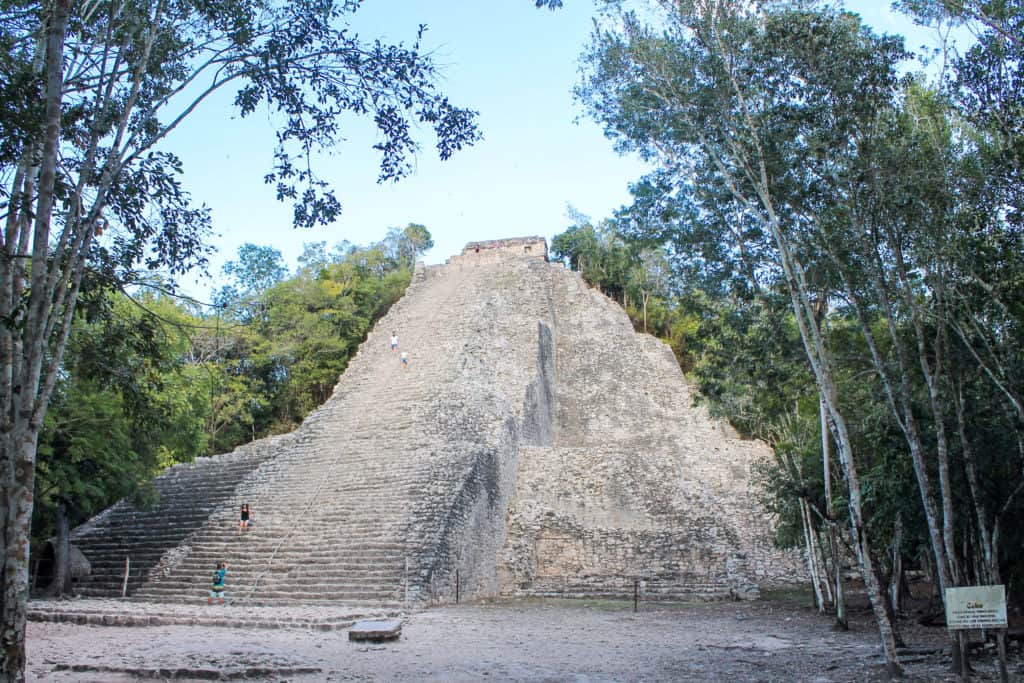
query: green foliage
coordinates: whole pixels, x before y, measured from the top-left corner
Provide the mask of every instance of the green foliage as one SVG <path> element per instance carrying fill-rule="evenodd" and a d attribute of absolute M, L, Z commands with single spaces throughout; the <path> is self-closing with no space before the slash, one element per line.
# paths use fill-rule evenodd
<path fill-rule="evenodd" d="M 56 506 L 62 505 L 74 525 L 122 497 L 132 495 L 143 501 L 148 494 L 144 484 L 161 469 L 175 463 L 189 461 L 206 449 L 203 416 L 195 400 L 195 385 L 189 380 L 183 357 L 189 343 L 181 331 L 157 316 L 176 314 L 176 307 L 167 300 L 144 297 L 138 304 L 119 294 L 106 295 L 91 321 L 80 315 L 73 329 L 61 377 L 40 438 L 36 484 L 37 532 L 47 536 Z"/>
<path fill-rule="evenodd" d="M 40 539 L 52 535 L 58 506 L 63 506 L 74 526 L 121 498 L 130 495 L 140 503 L 152 502 L 153 489 L 144 485 L 163 468 L 198 456 L 224 452 L 253 439 L 293 429 L 308 413 L 326 399 L 371 326 L 401 297 L 411 278 L 407 257 L 432 244 L 429 231 L 419 224 L 394 233 L 383 244 L 362 248 L 346 245 L 327 255 L 323 245 L 308 245 L 300 268 L 289 278 L 276 249 L 247 244 L 223 272 L 233 280 L 219 291 L 227 305 L 206 316 L 166 296 L 139 295 L 133 300 L 121 294 L 93 295 L 76 322 L 40 443 L 34 532 Z"/>
<path fill-rule="evenodd" d="M 1024 10 L 1018 3 L 909 3 L 925 18 L 973 22 L 982 39 L 954 64 L 955 74 L 941 91 L 896 74 L 906 54 L 899 38 L 874 35 L 853 15 L 807 3 L 723 3 L 711 10 L 701 2 L 655 3 L 653 26 L 615 2 L 604 3 L 610 20 L 596 25 L 577 95 L 621 150 L 637 152 L 657 167 L 633 187 L 634 201 L 615 216 L 615 236 L 627 254 L 659 247 L 671 274 L 663 302 L 674 320 L 657 331 L 670 341 L 716 412 L 727 415 L 742 431 L 773 443 L 781 462 L 764 476 L 768 498 L 790 532 L 799 528 L 794 499 L 805 499 L 822 510 L 820 470 L 809 465 L 821 448 L 817 380 L 846 424 L 843 437 L 863 475 L 859 490 L 872 538 L 888 543 L 901 525 L 903 550 L 914 557 L 928 544 L 954 558 L 965 549 L 969 558 L 955 567 L 966 575 L 977 569 L 988 539 L 1021 527 L 1024 414 L 1019 284 L 1022 280 L 1021 205 L 1021 32 Z M 601 260 L 611 253 L 600 232 L 579 224 L 552 243 L 594 285 L 610 290 Z M 959 545 L 928 535 L 923 501 L 934 501 L 940 491 L 950 510 L 938 510 L 938 529 L 962 540 Z M 1018 534 L 1000 548 L 1004 569 L 1010 564 Z M 818 364 L 813 378 L 805 358 Z"/>
<path fill-rule="evenodd" d="M 605 221 L 595 226 L 586 216 L 570 211 L 575 224 L 553 237 L 550 250 L 552 256 L 560 260 L 571 269 L 579 272 L 588 283 L 630 309 L 630 303 L 643 303 L 649 297 L 663 297 L 669 286 L 669 266 L 662 252 L 657 249 L 645 249 L 645 244 L 625 240 L 615 221 Z M 669 324 L 667 312 L 661 311 L 661 328 L 666 330 Z"/>
<path fill-rule="evenodd" d="M 222 452 L 255 437 L 292 430 L 311 410 L 325 401 L 370 328 L 406 290 L 416 256 L 432 245 L 431 235 L 423 225 L 411 224 L 403 230 L 392 229 L 383 243 L 363 248 L 346 245 L 328 255 L 323 244 L 307 245 L 297 273 L 284 279 L 277 251 L 248 245 L 239 253 L 239 263 L 251 262 L 254 255 L 263 268 L 242 268 L 241 272 L 274 273 L 273 279 L 261 278 L 262 286 L 235 287 L 234 292 L 245 292 L 229 304 L 204 322 L 204 328 L 195 338 L 201 372 L 197 378 L 209 406 L 206 423 L 211 452 Z"/>
<path fill-rule="evenodd" d="M 238 248 L 238 259 L 225 262 L 221 272 L 231 280 L 215 294 L 214 301 L 215 305 L 223 307 L 233 307 L 237 311 L 236 315 L 246 320 L 258 319 L 265 314 L 266 303 L 264 298 L 267 291 L 287 276 L 287 269 L 283 264 L 280 251 L 271 247 L 261 247 L 247 242 Z"/>

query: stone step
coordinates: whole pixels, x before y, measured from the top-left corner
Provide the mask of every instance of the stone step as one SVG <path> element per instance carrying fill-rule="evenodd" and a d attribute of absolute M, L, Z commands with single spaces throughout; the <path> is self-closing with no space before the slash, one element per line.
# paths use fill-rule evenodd
<path fill-rule="evenodd" d="M 249 577 L 245 580 L 229 577 L 226 585 L 227 589 L 239 593 L 291 590 L 315 595 L 345 593 L 389 593 L 399 589 L 403 584 L 402 576 L 386 580 L 372 580 L 368 578 L 361 580 L 306 580 L 266 575 L 257 577 Z M 137 595 L 154 595 L 194 590 L 208 591 L 210 587 L 209 578 L 202 581 L 181 581 L 152 583 L 134 593 Z"/>
<path fill-rule="evenodd" d="M 239 602 L 250 601 L 260 602 L 278 600 L 290 600 L 304 604 L 317 604 L 327 602 L 340 602 L 366 604 L 394 604 L 401 599 L 403 592 L 401 586 L 391 590 L 379 590 L 356 588 L 348 590 L 338 590 L 318 589 L 314 587 L 291 587 L 286 590 L 278 589 L 258 589 L 254 591 L 248 590 L 244 587 L 234 588 L 228 583 L 225 593 L 229 598 Z M 210 592 L 208 586 L 196 586 L 191 591 L 174 588 L 165 590 L 156 584 L 130 594 L 136 597 L 151 600 L 156 599 L 187 602 L 206 598 Z"/>
<path fill-rule="evenodd" d="M 329 631 L 346 629 L 358 621 L 370 618 L 388 618 L 401 619 L 404 615 L 396 603 L 371 608 L 354 604 L 347 608 L 345 603 L 341 601 L 320 603 L 333 606 L 329 611 L 305 608 L 296 609 L 287 601 L 273 601 L 273 605 L 258 605 L 248 601 L 229 599 L 228 606 L 208 606 L 195 596 L 182 594 L 175 604 L 132 600 L 104 601 L 83 600 L 71 605 L 32 601 L 27 611 L 28 620 L 36 622 L 60 622 L 100 626 L 145 626 L 198 625 L 231 628 L 262 629 L 274 628 Z"/>
<path fill-rule="evenodd" d="M 331 573 L 308 574 L 302 571 L 303 565 L 290 564 L 272 565 L 253 565 L 244 571 L 238 570 L 239 564 L 228 564 L 235 569 L 229 571 L 230 582 L 240 584 L 252 583 L 261 577 L 269 577 L 274 580 L 280 579 L 285 580 L 297 577 L 308 577 L 317 581 L 329 581 L 387 583 L 404 579 L 406 572 L 404 564 L 400 566 L 379 565 L 369 568 L 351 567 Z M 161 578 L 150 579 L 147 585 L 178 585 L 207 584 L 214 569 L 210 567 L 191 567 L 181 569 Z M 120 588 L 120 578 L 115 576 L 106 580 L 105 588 Z"/>
<path fill-rule="evenodd" d="M 405 565 L 395 566 L 380 565 L 368 567 L 352 566 L 331 571 L 327 568 L 316 568 L 306 565 L 273 566 L 263 565 L 245 565 L 229 563 L 228 575 L 232 583 L 245 584 L 264 576 L 279 579 L 296 578 L 309 581 L 388 582 L 405 576 Z M 195 568 L 191 571 L 181 571 L 157 580 L 160 585 L 170 585 L 180 583 L 208 582 L 213 572 L 212 568 Z"/>
<path fill-rule="evenodd" d="M 214 563 L 226 556 L 255 559 L 276 557 L 286 552 L 289 557 L 307 557 L 312 560 L 343 561 L 356 562 L 365 557 L 376 557 L 399 558 L 405 556 L 406 544 L 398 543 L 381 548 L 355 546 L 335 548 L 314 545 L 307 548 L 295 549 L 273 546 L 265 546 L 249 545 L 245 538 L 236 544 L 229 544 L 230 547 L 213 545 L 209 546 L 193 546 L 188 555 L 184 556 L 184 560 Z M 109 565 L 116 566 L 116 562 Z"/>

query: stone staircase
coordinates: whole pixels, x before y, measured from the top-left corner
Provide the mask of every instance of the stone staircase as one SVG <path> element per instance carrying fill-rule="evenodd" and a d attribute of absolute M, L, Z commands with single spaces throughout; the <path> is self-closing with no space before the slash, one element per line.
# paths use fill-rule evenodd
<path fill-rule="evenodd" d="M 524 377 L 536 352 L 536 322 L 520 330 L 523 311 L 508 310 L 506 294 L 514 290 L 523 308 L 534 308 L 531 294 L 519 291 L 516 270 L 543 270 L 547 264 L 538 260 L 508 264 L 498 275 L 492 267 L 420 271 L 406 295 L 371 332 L 339 382 L 331 398 L 290 435 L 257 441 L 231 456 L 219 456 L 168 471 L 155 482 L 162 493 L 159 506 L 149 512 L 135 511 L 125 501 L 73 534 L 73 539 L 98 570 L 81 589 L 90 596 L 119 593 L 125 554 L 131 555 L 130 595 L 139 599 L 175 601 L 204 597 L 217 561 L 229 562 L 227 589 L 231 599 L 263 603 L 293 600 L 384 604 L 431 601 L 460 563 L 468 585 L 484 586 L 478 566 L 496 563 L 498 537 L 489 553 L 474 552 L 475 543 L 461 542 L 465 529 L 484 523 L 496 527 L 511 486 L 495 479 L 512 472 L 522 418 Z M 239 536 L 236 532 L 238 508 L 247 501 L 256 516 L 253 528 Z M 393 330 L 400 336 L 400 349 L 410 353 L 410 367 L 404 369 L 386 342 Z M 247 468 L 233 470 L 227 461 L 244 460 Z"/>
<path fill-rule="evenodd" d="M 191 602 L 205 599 L 217 561 L 228 561 L 227 595 L 234 604 L 418 605 L 502 594 L 631 596 L 635 580 L 644 580 L 645 595 L 748 595 L 759 582 L 799 576 L 800 562 L 771 548 L 769 519 L 751 501 L 750 464 L 768 453 L 764 445 L 742 441 L 693 403 L 693 395 L 666 345 L 633 331 L 622 309 L 546 258 L 546 245 L 539 239 L 474 244 L 444 267 L 418 267 L 407 293 L 369 333 L 328 400 L 290 434 L 259 440 L 233 453 L 170 469 L 155 482 L 162 495 L 156 509 L 139 512 L 123 501 L 71 535 L 95 570 L 80 590 L 90 595 L 119 596 L 126 554 L 132 558 L 128 595 L 146 601 Z M 238 510 L 245 501 L 253 508 L 255 525 L 239 537 L 236 532 Z M 387 343 L 393 331 L 412 360 L 405 369 Z"/>
<path fill-rule="evenodd" d="M 273 454 L 275 449 L 290 441 L 290 436 L 280 436 L 240 447 L 233 452 L 214 458 L 201 458 L 193 463 L 176 465 L 166 471 L 153 482 L 159 498 L 153 509 L 138 509 L 127 500 L 121 501 L 73 532 L 72 540 L 91 562 L 91 574 L 78 582 L 76 592 L 85 596 L 101 596 L 120 595 L 124 587 L 129 594 L 134 593 L 165 554 L 178 548 L 188 537 L 192 529 L 204 523 L 209 516 L 229 502 L 240 482 Z M 125 586 L 126 569 L 129 575 Z"/>

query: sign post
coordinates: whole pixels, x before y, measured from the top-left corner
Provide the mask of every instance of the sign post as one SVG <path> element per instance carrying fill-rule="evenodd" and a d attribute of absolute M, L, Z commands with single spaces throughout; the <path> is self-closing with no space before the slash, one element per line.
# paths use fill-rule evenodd
<path fill-rule="evenodd" d="M 1004 585 L 992 585 L 949 588 L 945 591 L 946 620 L 948 629 L 958 631 L 958 639 L 962 652 L 961 680 L 968 681 L 969 672 L 966 641 L 963 631 L 978 629 L 997 629 L 1000 645 L 1004 642 L 1004 631 L 1007 627 L 1006 599 Z M 1005 655 L 1005 647 L 1001 645 L 999 649 L 1000 671 L 1001 682 L 1006 683 L 1008 679 Z"/>

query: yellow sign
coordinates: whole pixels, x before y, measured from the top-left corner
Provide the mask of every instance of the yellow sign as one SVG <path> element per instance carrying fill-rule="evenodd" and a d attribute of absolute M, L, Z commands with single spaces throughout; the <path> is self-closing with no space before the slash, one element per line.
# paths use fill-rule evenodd
<path fill-rule="evenodd" d="M 1005 589 L 1004 585 L 993 585 L 991 586 L 980 586 L 949 588 L 945 590 L 945 601 L 947 628 L 952 630 L 971 629 L 1007 628 Z"/>

